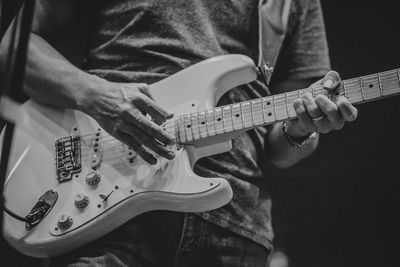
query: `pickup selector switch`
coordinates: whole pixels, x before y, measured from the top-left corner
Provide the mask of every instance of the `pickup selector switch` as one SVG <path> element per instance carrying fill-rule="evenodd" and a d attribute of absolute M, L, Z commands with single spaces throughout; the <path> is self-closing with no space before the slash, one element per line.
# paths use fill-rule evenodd
<path fill-rule="evenodd" d="M 71 227 L 73 223 L 73 221 L 72 217 L 66 214 L 60 214 L 58 218 L 58 222 L 57 223 L 58 227 L 62 230 L 65 230 Z"/>
<path fill-rule="evenodd" d="M 86 183 L 91 186 L 97 185 L 100 181 L 101 179 L 101 175 L 97 171 L 93 171 L 93 172 L 88 173 L 86 177 Z"/>
<path fill-rule="evenodd" d="M 75 197 L 74 200 L 75 206 L 80 209 L 86 208 L 89 203 L 89 197 L 82 193 L 78 193 Z"/>

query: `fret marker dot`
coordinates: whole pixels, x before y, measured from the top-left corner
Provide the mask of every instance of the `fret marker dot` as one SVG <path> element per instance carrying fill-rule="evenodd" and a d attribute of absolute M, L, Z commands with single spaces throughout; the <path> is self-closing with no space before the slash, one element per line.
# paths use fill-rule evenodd
<path fill-rule="evenodd" d="M 203 125 L 206 123 L 204 121 L 200 123 Z"/>
<path fill-rule="evenodd" d="M 187 125 L 187 128 L 190 128 L 191 126 L 192 125 Z"/>
<path fill-rule="evenodd" d="M 239 114 L 234 115 L 237 117 L 239 117 Z"/>
<path fill-rule="evenodd" d="M 268 105 L 272 104 L 268 101 L 267 104 Z"/>
<path fill-rule="evenodd" d="M 374 87 L 374 85 L 372 84 L 370 84 L 369 87 L 370 88 Z"/>
<path fill-rule="evenodd" d="M 217 118 L 217 121 L 221 121 L 221 118 Z"/>
<path fill-rule="evenodd" d="M 268 116 L 271 116 L 272 114 L 273 113 L 268 113 Z"/>

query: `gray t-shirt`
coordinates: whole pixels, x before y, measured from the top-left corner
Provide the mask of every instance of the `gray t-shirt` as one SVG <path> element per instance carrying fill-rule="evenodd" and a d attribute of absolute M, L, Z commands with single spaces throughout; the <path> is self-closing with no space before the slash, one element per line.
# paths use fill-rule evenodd
<path fill-rule="evenodd" d="M 97 3 L 98 9 L 91 17 L 89 51 L 84 67 L 88 71 L 109 80 L 119 82 L 144 82 L 150 84 L 166 77 L 206 58 L 226 54 L 243 54 L 252 58 L 256 63 L 258 58 L 258 0 L 110 0 Z M 230 183 L 234 193 L 232 201 L 222 208 L 197 215 L 270 248 L 273 237 L 271 221 L 271 202 L 267 184 L 269 173 L 263 173 L 264 167 L 268 162 L 268 152 L 264 148 L 264 136 L 268 132 L 264 126 L 245 133 L 233 140 L 233 149 L 228 152 L 199 160 L 195 167 L 195 172 L 202 176 L 226 178 Z M 275 79 L 320 77 L 328 71 L 330 67 L 322 15 L 319 0 L 293 0 L 287 33 L 276 68 Z M 262 82 L 257 80 L 251 84 L 234 89 L 223 96 L 218 105 L 248 100 L 269 95 L 269 90 Z"/>

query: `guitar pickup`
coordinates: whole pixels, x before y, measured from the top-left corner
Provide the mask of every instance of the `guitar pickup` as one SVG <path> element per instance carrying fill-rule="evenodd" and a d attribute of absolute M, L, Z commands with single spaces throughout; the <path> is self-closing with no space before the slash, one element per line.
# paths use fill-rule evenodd
<path fill-rule="evenodd" d="M 91 143 L 90 148 L 90 154 L 89 159 L 90 165 L 93 170 L 95 170 L 99 168 L 101 164 L 103 155 L 103 141 L 102 136 L 101 129 L 99 128 L 96 133 L 94 138 Z"/>

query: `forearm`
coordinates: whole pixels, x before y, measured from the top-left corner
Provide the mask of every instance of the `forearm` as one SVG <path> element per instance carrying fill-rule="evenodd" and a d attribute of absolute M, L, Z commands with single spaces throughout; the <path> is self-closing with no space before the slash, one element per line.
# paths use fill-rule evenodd
<path fill-rule="evenodd" d="M 294 148 L 288 141 L 283 132 L 282 127 L 282 123 L 277 123 L 271 126 L 266 137 L 266 150 L 269 154 L 271 162 L 278 168 L 286 168 L 292 166 L 313 153 L 318 145 L 319 135 L 309 143 L 305 145 L 298 149 Z"/>
<path fill-rule="evenodd" d="M 26 94 L 36 101 L 42 103 L 61 107 L 78 109 L 84 106 L 86 97 L 95 89 L 95 84 L 99 82 L 100 78 L 89 74 L 81 70 L 73 65 L 66 59 L 45 40 L 36 34 L 31 33 L 27 56 L 26 72 L 25 77 L 24 90 Z M 0 49 L 1 60 L 3 67 L 6 54 L 6 44 L 8 40 L 4 39 Z"/>

